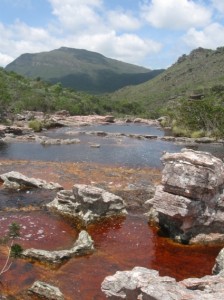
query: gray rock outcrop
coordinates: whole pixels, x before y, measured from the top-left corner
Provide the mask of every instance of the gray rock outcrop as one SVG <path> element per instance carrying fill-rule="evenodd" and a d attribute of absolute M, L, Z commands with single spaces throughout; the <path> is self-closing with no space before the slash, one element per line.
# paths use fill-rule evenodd
<path fill-rule="evenodd" d="M 212 271 L 213 273 L 213 274 L 217 275 L 215 274 L 222 274 L 224 277 L 224 247 L 219 253 L 217 257 L 216 256 L 216 261 Z"/>
<path fill-rule="evenodd" d="M 85 231 L 84 230 L 79 233 L 79 234 L 78 238 L 71 249 L 54 251 L 50 251 L 31 248 L 32 249 L 27 249 L 23 251 L 21 257 L 26 259 L 39 261 L 43 263 L 56 264 L 60 264 L 74 256 L 78 256 L 88 254 L 94 251 L 94 243 L 92 239 L 89 234 Z"/>
<path fill-rule="evenodd" d="M 38 299 L 53 300 L 63 300 L 65 299 L 59 288 L 51 285 L 47 283 L 40 281 L 35 281 L 31 287 L 29 288 L 28 293 L 31 296 L 38 297 Z"/>
<path fill-rule="evenodd" d="M 210 243 L 224 243 L 224 196 L 223 192 L 224 182 L 224 165 L 222 161 L 209 153 L 187 149 L 183 149 L 180 153 L 171 154 L 167 153 L 161 158 L 165 165 L 162 174 L 162 180 L 161 185 L 157 186 L 154 198 L 147 201 L 146 204 L 149 208 L 148 216 L 152 222 L 156 222 L 163 229 L 168 232 L 169 236 L 183 242 L 211 244 Z"/>
<path fill-rule="evenodd" d="M 57 183 L 49 182 L 49 183 L 41 179 L 31 178 L 27 177 L 20 173 L 19 172 L 11 171 L 12 172 L 5 173 L 0 175 L 0 181 L 3 181 L 4 183 L 3 185 L 8 188 L 11 189 L 31 188 L 39 188 L 53 190 L 60 190 L 64 188 L 59 184 Z"/>
<path fill-rule="evenodd" d="M 59 191 L 55 199 L 51 203 L 47 204 L 47 207 L 55 210 L 63 214 L 68 215 L 71 217 L 78 218 L 85 225 L 94 221 L 102 217 L 106 217 L 114 215 L 123 215 L 127 214 L 125 207 L 125 203 L 122 198 L 111 193 L 103 189 L 88 185 L 82 184 L 77 184 L 73 186 L 73 190 L 67 190 Z"/>
<path fill-rule="evenodd" d="M 107 276 L 104 280 L 101 286 L 101 289 L 109 299 L 123 299 L 134 300 L 138 299 L 147 300 L 183 300 L 187 299 L 192 300 L 212 300 L 223 299 L 224 295 L 224 277 L 218 275 L 216 276 L 207 276 L 200 278 L 191 278 L 178 282 L 173 278 L 167 276 L 161 277 L 157 271 L 148 269 L 141 267 L 136 267 L 130 271 L 118 271 L 112 276 Z"/>

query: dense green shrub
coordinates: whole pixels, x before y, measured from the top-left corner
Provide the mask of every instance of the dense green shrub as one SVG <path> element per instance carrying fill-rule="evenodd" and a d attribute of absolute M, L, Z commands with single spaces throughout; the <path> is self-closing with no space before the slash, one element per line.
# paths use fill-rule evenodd
<path fill-rule="evenodd" d="M 28 126 L 36 132 L 40 132 L 42 130 L 43 126 L 42 122 L 39 121 L 35 119 L 36 120 L 33 120 L 29 121 Z"/>
<path fill-rule="evenodd" d="M 224 136 L 224 95 L 220 92 L 224 91 L 222 87 L 218 86 L 219 87 L 212 88 L 209 93 L 200 99 L 195 100 L 184 98 L 179 100 L 174 103 L 171 103 L 169 107 L 167 107 L 166 113 L 169 117 L 171 121 L 172 125 L 173 132 L 178 135 L 187 135 L 193 137 L 211 136 L 219 138 Z"/>

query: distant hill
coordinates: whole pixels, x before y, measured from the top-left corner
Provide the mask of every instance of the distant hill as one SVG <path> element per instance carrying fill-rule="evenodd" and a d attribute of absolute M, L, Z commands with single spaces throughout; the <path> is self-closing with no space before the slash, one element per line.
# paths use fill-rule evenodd
<path fill-rule="evenodd" d="M 169 102 L 182 97 L 193 95 L 206 93 L 206 91 L 213 86 L 218 85 L 224 85 L 224 47 L 221 47 L 214 50 L 199 48 L 194 50 L 188 55 L 181 56 L 174 64 L 161 74 L 155 78 L 147 82 L 135 86 L 122 88 L 111 95 L 111 100 L 115 101 L 126 101 L 128 102 L 137 101 L 144 105 L 146 111 L 153 116 L 158 114 L 157 112 Z"/>
<path fill-rule="evenodd" d="M 85 50 L 64 47 L 48 52 L 44 52 L 33 54 L 23 54 L 4 68 L 8 71 L 13 71 L 21 75 L 35 79 L 36 78 L 40 78 L 49 82 L 54 83 L 61 82 L 62 86 L 65 87 L 72 88 L 78 91 L 84 91 L 94 93 L 99 93 L 112 92 L 125 86 L 139 84 L 149 80 L 160 74 L 163 70 L 152 70 L 131 64 L 126 63 L 113 59 L 108 58 L 98 53 Z"/>

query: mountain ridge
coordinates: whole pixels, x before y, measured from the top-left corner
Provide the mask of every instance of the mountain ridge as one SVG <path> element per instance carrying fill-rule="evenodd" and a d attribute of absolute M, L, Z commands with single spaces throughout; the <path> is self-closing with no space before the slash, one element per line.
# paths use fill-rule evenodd
<path fill-rule="evenodd" d="M 44 80 L 54 83 L 61 82 L 63 87 L 67 87 L 87 92 L 98 93 L 112 92 L 126 85 L 135 85 L 147 81 L 161 73 L 164 70 L 152 70 L 139 66 L 123 62 L 109 58 L 99 53 L 90 51 L 83 49 L 79 49 L 64 47 L 46 52 L 35 53 L 33 54 L 27 53 L 23 54 L 5 67 L 6 71 L 13 71 L 21 75 L 33 78 L 33 79 L 39 77 Z"/>

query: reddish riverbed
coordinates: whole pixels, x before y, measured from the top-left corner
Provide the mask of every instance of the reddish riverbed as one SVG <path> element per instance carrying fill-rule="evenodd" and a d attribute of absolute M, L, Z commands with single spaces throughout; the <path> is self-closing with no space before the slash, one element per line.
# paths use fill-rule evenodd
<path fill-rule="evenodd" d="M 125 218 L 114 218 L 89 226 L 87 230 L 95 242 L 95 252 L 87 256 L 72 259 L 56 270 L 37 263 L 29 263 L 20 259 L 14 261 L 10 270 L 1 277 L 1 291 L 7 294 L 17 295 L 18 299 L 25 299 L 23 292 L 30 287 L 35 280 L 42 280 L 59 287 L 67 300 L 102 300 L 106 297 L 100 292 L 100 286 L 105 276 L 113 274 L 117 271 L 131 269 L 135 266 L 142 266 L 159 270 L 161 275 L 173 276 L 178 280 L 189 277 L 199 277 L 210 273 L 220 247 L 210 247 L 185 246 L 174 243 L 167 239 L 157 235 L 156 230 L 148 225 L 146 217 L 143 216 L 141 208 L 131 210 L 129 215 Z M 82 163 L 58 163 L 15 161 L 1 161 L 1 173 L 13 170 L 21 172 L 25 175 L 60 183 L 66 188 L 71 188 L 74 183 L 96 184 L 114 192 L 130 188 L 130 184 L 140 189 L 136 197 L 141 197 L 141 187 L 147 183 L 158 183 L 160 179 L 160 171 L 147 168 L 133 169 Z M 21 224 L 21 237 L 18 241 L 24 248 L 33 247 L 45 249 L 58 249 L 69 248 L 74 242 L 78 233 L 73 223 L 65 220 L 61 217 L 46 211 L 35 202 L 35 206 L 30 205 L 19 210 L 11 208 L 6 211 L 0 213 L 0 235 L 3 236 L 6 232 L 8 224 L 15 221 Z M 0 246 L 0 264 L 3 265 L 7 252 L 7 247 Z M 40 204 L 43 196 L 40 191 Z"/>

